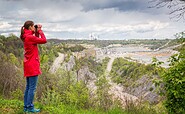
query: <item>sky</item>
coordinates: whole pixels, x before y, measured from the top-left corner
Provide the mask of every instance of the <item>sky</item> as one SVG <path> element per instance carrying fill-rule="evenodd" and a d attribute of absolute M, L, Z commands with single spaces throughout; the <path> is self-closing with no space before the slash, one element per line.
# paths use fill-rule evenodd
<path fill-rule="evenodd" d="M 169 9 L 165 8 L 148 8 L 154 4 L 148 2 L 149 0 L 0 0 L 0 35 L 8 36 L 12 33 L 18 36 L 20 35 L 20 30 L 26 20 L 32 20 L 36 24 L 42 24 L 42 29 L 48 39 L 88 39 L 96 38 L 100 40 L 113 40 L 136 39 L 167 39 L 175 38 L 173 34 L 184 31 L 184 27 L 185 23 L 181 20 L 177 21 L 170 19 L 169 13 Z"/>

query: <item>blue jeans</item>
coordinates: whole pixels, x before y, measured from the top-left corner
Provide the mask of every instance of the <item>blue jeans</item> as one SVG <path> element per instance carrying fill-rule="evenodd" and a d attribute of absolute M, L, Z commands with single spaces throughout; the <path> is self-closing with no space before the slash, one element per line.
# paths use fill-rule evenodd
<path fill-rule="evenodd" d="M 26 87 L 24 95 L 24 109 L 33 109 L 34 108 L 33 101 L 36 88 L 37 84 L 38 76 L 32 76 L 30 77 L 26 77 Z"/>

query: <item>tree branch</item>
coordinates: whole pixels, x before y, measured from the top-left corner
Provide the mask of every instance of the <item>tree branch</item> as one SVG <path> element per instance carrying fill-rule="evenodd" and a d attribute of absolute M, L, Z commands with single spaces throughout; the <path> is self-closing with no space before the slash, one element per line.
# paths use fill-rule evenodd
<path fill-rule="evenodd" d="M 171 10 L 169 14 L 170 15 L 174 15 L 170 18 L 173 19 L 177 19 L 178 22 L 180 19 L 183 19 L 184 21 L 185 17 L 185 0 L 152 0 L 148 2 L 151 4 L 155 4 L 152 6 L 148 8 L 159 8 L 166 7 Z"/>

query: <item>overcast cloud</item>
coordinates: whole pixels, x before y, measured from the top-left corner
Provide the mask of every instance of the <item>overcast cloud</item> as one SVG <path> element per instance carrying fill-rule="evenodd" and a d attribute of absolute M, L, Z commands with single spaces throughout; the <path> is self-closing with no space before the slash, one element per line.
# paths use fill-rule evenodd
<path fill-rule="evenodd" d="M 151 39 L 174 38 L 173 35 L 178 32 L 184 31 L 184 23 L 181 21 L 177 22 L 169 19 L 168 10 L 164 8 L 159 9 L 155 9 L 147 8 L 151 5 L 147 1 L 149 0 L 0 0 L 0 35 L 8 35 L 12 33 L 18 36 L 20 35 L 20 29 L 23 25 L 26 20 L 33 20 L 36 24 L 38 23 L 43 25 L 43 30 L 48 38 L 69 39 L 89 39 L 90 36 L 98 37 L 98 39 L 112 39 L 110 40 L 119 39 L 136 39 L 140 38 L 145 39 Z"/>

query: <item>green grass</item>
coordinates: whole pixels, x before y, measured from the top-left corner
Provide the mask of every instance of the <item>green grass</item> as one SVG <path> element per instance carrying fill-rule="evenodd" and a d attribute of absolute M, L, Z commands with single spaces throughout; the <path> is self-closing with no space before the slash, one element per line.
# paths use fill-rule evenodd
<path fill-rule="evenodd" d="M 56 107 L 52 106 L 44 106 L 41 104 L 37 102 L 36 101 L 35 106 L 36 108 L 40 108 L 41 110 L 42 111 L 38 114 L 127 114 L 125 113 L 124 113 L 122 109 L 117 108 L 110 110 L 106 112 L 98 110 L 90 109 L 78 109 L 73 106 L 67 106 L 63 104 L 60 105 Z M 23 101 L 17 100 L 9 100 L 1 98 L 0 99 L 0 114 L 26 114 L 23 111 Z"/>
<path fill-rule="evenodd" d="M 142 107 L 130 107 L 129 109 L 125 110 L 122 109 L 117 107 L 115 108 L 109 109 L 108 111 L 104 111 L 100 109 L 96 108 L 86 109 L 79 109 L 74 106 L 61 104 L 57 106 L 49 105 L 44 105 L 40 103 L 36 102 L 35 103 L 35 107 L 41 109 L 41 112 L 38 114 L 165 114 L 165 112 L 157 111 L 153 108 L 145 108 L 148 106 Z M 26 114 L 23 111 L 23 101 L 17 100 L 13 100 L 0 98 L 0 114 Z M 160 109 L 162 108 L 158 109 L 156 110 L 162 110 Z"/>

